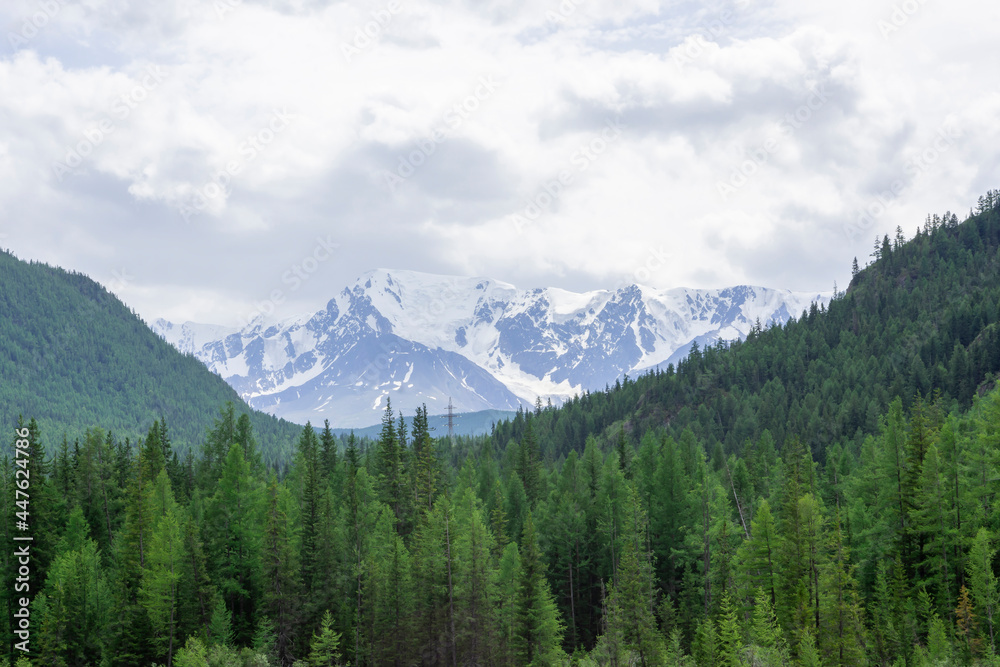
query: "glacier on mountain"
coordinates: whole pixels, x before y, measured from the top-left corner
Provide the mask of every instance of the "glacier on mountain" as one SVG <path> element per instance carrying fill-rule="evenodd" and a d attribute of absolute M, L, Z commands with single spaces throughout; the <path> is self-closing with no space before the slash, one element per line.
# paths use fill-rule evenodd
<path fill-rule="evenodd" d="M 599 390 L 627 373 L 634 375 L 684 358 L 695 341 L 702 346 L 746 337 L 754 323 L 781 324 L 817 303 L 828 304 L 831 293 L 806 293 L 741 285 L 717 290 L 681 288 L 658 290 L 634 284 L 617 289 L 575 293 L 553 287 L 523 290 L 496 280 L 381 269 L 366 273 L 317 312 L 278 322 L 255 321 L 241 329 L 204 324 L 155 321 L 153 329 L 182 352 L 193 354 L 228 382 L 251 406 L 297 422 L 330 420 L 334 427 L 360 427 L 379 422 L 387 398 L 407 415 L 426 402 L 430 414 L 443 413 L 450 397 L 459 413 L 490 409 L 512 410 L 533 404 L 537 396 L 557 403 L 584 390 Z"/>

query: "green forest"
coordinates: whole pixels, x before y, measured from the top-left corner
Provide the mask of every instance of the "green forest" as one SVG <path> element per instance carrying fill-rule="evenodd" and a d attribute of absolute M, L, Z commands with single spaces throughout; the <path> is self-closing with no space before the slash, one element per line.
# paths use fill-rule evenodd
<path fill-rule="evenodd" d="M 685 666 L 871 665 L 888 666 L 1000 665 L 1000 510 L 1000 239 L 1000 193 L 990 191 L 962 223 L 954 213 L 929 216 L 912 237 L 880 238 L 843 293 L 782 326 L 756 327 L 746 340 L 694 350 L 685 361 L 554 406 L 537 405 L 479 437 L 432 438 L 425 409 L 403 416 L 387 405 L 377 438 L 337 437 L 327 425 L 299 428 L 292 447 L 277 447 L 234 403 L 222 404 L 211 428 L 195 445 L 175 446 L 172 423 L 151 407 L 135 441 L 97 421 L 81 425 L 81 436 L 67 439 L 25 414 L 16 426 L 29 432 L 27 456 L 17 458 L 14 428 L 0 478 L 0 503 L 8 545 L 18 533 L 17 479 L 30 479 L 31 653 L 16 650 L 18 595 L 10 584 L 1 589 L 3 658 L 9 665 L 208 666 L 598 665 Z M 0 555 L 4 581 L 13 582 L 20 566 L 11 548 Z"/>
<path fill-rule="evenodd" d="M 183 453 L 198 448 L 220 407 L 230 401 L 243 404 L 238 394 L 192 355 L 183 355 L 154 333 L 143 320 L 104 287 L 83 274 L 40 263 L 23 261 L 0 249 L 0 428 L 12 432 L 18 414 L 33 415 L 47 433 L 82 437 L 88 427 L 98 424 L 134 441 L 142 437 L 153 418 L 167 417 L 172 428 L 175 447 Z M 272 465 L 288 457 L 301 427 L 258 411 L 247 411 L 255 431 L 261 439 L 264 459 Z"/>

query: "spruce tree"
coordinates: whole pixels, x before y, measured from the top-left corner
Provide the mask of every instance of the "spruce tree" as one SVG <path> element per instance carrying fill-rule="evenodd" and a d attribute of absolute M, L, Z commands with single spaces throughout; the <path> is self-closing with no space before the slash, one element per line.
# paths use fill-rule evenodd
<path fill-rule="evenodd" d="M 232 615 L 234 641 L 240 645 L 247 645 L 255 632 L 260 591 L 260 573 L 262 534 L 260 528 L 265 523 L 260 486 L 251 474 L 250 466 L 245 459 L 242 445 L 233 443 L 223 462 L 222 473 L 206 512 L 208 542 L 212 559 L 211 576 L 220 590 Z"/>
<path fill-rule="evenodd" d="M 966 569 L 973 599 L 980 617 L 983 620 L 988 641 L 988 655 L 993 655 L 995 651 L 994 617 L 1000 610 L 1000 591 L 993 569 L 993 562 L 997 551 L 992 544 L 992 536 L 986 528 L 980 528 L 973 541 L 966 565 Z"/>
<path fill-rule="evenodd" d="M 487 528 L 481 502 L 471 489 L 466 489 L 457 500 L 455 510 L 455 528 L 454 539 L 456 628 L 457 656 L 459 664 L 488 664 L 494 660 L 498 652 L 497 646 L 495 606 L 496 602 L 496 578 L 497 574 L 492 555 L 494 548 L 492 537 Z"/>
<path fill-rule="evenodd" d="M 301 574 L 303 587 L 307 591 L 313 590 L 314 581 L 320 574 L 317 570 L 319 555 L 317 540 L 322 518 L 320 505 L 326 488 L 321 458 L 320 445 L 311 424 L 307 422 L 298 441 L 298 472 L 300 488 L 299 511 L 301 530 Z"/>
<path fill-rule="evenodd" d="M 520 445 L 519 458 L 517 464 L 517 471 L 522 483 L 530 507 L 534 507 L 535 503 L 539 500 L 541 492 L 540 483 L 540 475 L 541 455 L 537 438 L 534 431 L 533 419 L 528 419 Z"/>
<path fill-rule="evenodd" d="M 720 606 L 718 629 L 719 663 L 720 667 L 740 667 L 743 663 L 744 644 L 742 629 L 728 592 L 722 595 Z"/>
<path fill-rule="evenodd" d="M 520 560 L 520 580 L 517 599 L 514 635 L 515 657 L 520 665 L 554 665 L 562 655 L 561 645 L 563 629 L 545 575 L 545 566 L 539 547 L 531 511 L 528 512 L 521 539 Z"/>
<path fill-rule="evenodd" d="M 32 633 L 31 649 L 42 663 L 51 665 L 98 664 L 108 648 L 108 631 L 114 609 L 114 599 L 96 542 L 87 537 L 85 530 L 80 530 L 76 537 L 64 541 L 46 576 L 44 584 L 32 605 L 32 629 L 37 628 L 37 634 Z M 83 529 L 82 514 L 77 508 L 69 519 Z"/>
<path fill-rule="evenodd" d="M 858 596 L 853 566 L 850 562 L 849 552 L 844 542 L 839 513 L 837 513 L 829 540 L 830 559 L 822 568 L 821 588 L 822 592 L 821 613 L 821 624 L 819 636 L 819 649 L 825 665 L 849 666 L 863 664 L 865 657 L 865 631 L 861 603 Z"/>
<path fill-rule="evenodd" d="M 151 639 L 155 652 L 164 659 L 168 667 L 172 665 L 173 655 L 180 646 L 179 626 L 180 592 L 179 584 L 185 558 L 181 510 L 176 505 L 166 471 L 161 469 L 154 488 L 154 494 L 158 499 L 157 515 L 151 532 L 147 562 L 143 571 L 141 587 L 139 593 L 140 600 L 149 617 L 153 635 Z"/>
<path fill-rule="evenodd" d="M 330 612 L 326 611 L 321 619 L 319 631 L 312 636 L 308 661 L 308 667 L 334 667 L 339 664 L 340 657 L 339 648 L 341 634 L 332 630 L 332 618 Z"/>
<path fill-rule="evenodd" d="M 292 502 L 286 489 L 272 476 L 268 486 L 266 514 L 260 555 L 261 561 L 261 580 L 264 586 L 263 607 L 269 621 L 273 624 L 274 640 L 273 648 L 277 662 L 282 667 L 291 667 L 295 657 L 295 637 L 299 622 L 301 592 L 299 562 L 294 547 L 292 529 L 288 515 Z"/>

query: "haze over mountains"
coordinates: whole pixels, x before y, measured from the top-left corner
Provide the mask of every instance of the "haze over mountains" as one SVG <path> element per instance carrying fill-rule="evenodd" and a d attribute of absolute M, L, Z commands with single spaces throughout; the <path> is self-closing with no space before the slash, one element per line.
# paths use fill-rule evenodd
<path fill-rule="evenodd" d="M 557 403 L 582 391 L 602 389 L 626 374 L 634 374 L 684 358 L 696 341 L 700 346 L 745 337 L 758 320 L 763 327 L 799 316 L 812 303 L 827 304 L 830 293 L 805 293 L 742 285 L 721 289 L 653 289 L 638 285 L 578 294 L 555 288 L 521 289 L 497 280 L 381 269 L 366 273 L 330 300 L 324 309 L 279 322 L 258 320 L 241 329 L 189 322 L 177 324 L 157 319 L 152 328 L 182 352 L 191 353 L 228 382 L 253 407 L 293 421 L 318 423 L 327 418 L 337 427 L 360 427 L 377 423 L 388 401 L 407 415 L 424 403 L 431 414 L 444 413 L 450 397 L 457 412 L 512 409 L 533 405 L 537 397 Z"/>

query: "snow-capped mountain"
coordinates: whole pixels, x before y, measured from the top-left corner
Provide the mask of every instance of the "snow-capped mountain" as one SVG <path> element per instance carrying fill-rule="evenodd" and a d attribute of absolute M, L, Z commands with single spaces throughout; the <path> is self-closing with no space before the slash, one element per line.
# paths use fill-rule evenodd
<path fill-rule="evenodd" d="M 683 358 L 696 340 L 701 346 L 745 337 L 757 319 L 765 326 L 800 315 L 813 302 L 828 303 L 830 293 L 803 293 L 747 286 L 710 290 L 679 288 L 660 291 L 638 285 L 577 294 L 556 288 L 521 290 L 500 281 L 381 269 L 367 273 L 328 302 L 325 310 L 275 323 L 256 322 L 240 330 L 191 322 L 179 325 L 158 319 L 152 328 L 182 352 L 192 353 L 228 382 L 254 407 L 296 422 L 330 420 L 333 426 L 365 426 L 379 422 L 387 397 L 408 415 L 425 402 L 432 415 L 444 412 L 450 396 L 458 413 L 492 409 L 512 410 L 543 397 L 557 402 L 584 390 L 600 390 L 626 373 L 633 374 Z"/>

